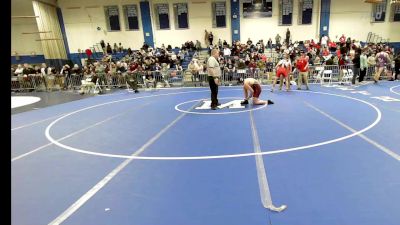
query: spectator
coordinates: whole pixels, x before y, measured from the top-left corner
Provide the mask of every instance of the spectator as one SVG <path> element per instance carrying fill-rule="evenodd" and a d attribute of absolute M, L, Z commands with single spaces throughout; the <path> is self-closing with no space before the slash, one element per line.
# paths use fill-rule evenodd
<path fill-rule="evenodd" d="M 280 45 L 281 38 L 279 34 L 277 34 L 275 38 L 276 44 L 276 46 Z"/>
<path fill-rule="evenodd" d="M 76 74 L 77 75 L 82 74 L 82 72 L 79 66 L 77 65 L 79 64 L 74 64 L 74 66 L 71 70 L 71 74 Z"/>
<path fill-rule="evenodd" d="M 400 73 L 400 52 L 398 52 L 396 57 L 394 59 L 395 69 L 394 74 L 395 72 L 394 76 L 394 80 L 400 79 L 400 75 L 399 77 Z"/>
<path fill-rule="evenodd" d="M 16 75 L 22 75 L 24 70 L 24 69 L 21 64 L 18 64 L 17 68 L 14 73 Z"/>
<path fill-rule="evenodd" d="M 108 55 L 109 53 L 111 56 L 112 52 L 112 49 L 109 43 L 107 43 L 106 51 Z"/>
<path fill-rule="evenodd" d="M 208 37 L 209 45 L 212 46 L 213 44 L 213 42 L 214 36 L 210 30 L 210 34 L 209 32 Z"/>
<path fill-rule="evenodd" d="M 290 42 L 289 44 L 290 40 L 290 36 L 291 37 L 289 28 L 287 28 L 286 37 L 285 41 L 287 46 L 289 46 Z"/>
<path fill-rule="evenodd" d="M 365 53 L 365 51 L 362 51 L 360 58 L 360 73 L 359 80 L 357 81 L 361 82 L 363 81 L 366 74 L 367 68 L 368 68 L 367 57 Z"/>

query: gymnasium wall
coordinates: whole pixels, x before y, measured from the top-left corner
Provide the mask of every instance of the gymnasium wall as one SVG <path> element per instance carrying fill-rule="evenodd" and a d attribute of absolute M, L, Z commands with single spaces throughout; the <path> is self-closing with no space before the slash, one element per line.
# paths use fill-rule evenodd
<path fill-rule="evenodd" d="M 58 0 L 57 5 L 61 8 L 70 52 L 77 53 L 79 49 L 83 50 L 102 40 L 111 44 L 121 42 L 124 47 L 136 49 L 140 48 L 144 41 L 142 23 L 140 13 L 139 0 Z M 231 21 L 230 0 L 226 1 L 227 11 L 226 28 L 212 28 L 211 7 L 211 0 L 150 0 L 150 6 L 155 46 L 170 44 L 178 47 L 187 40 L 199 40 L 204 48 L 204 30 L 213 31 L 216 42 L 220 38 L 231 43 Z M 329 33 L 331 38 L 336 40 L 342 33 L 365 42 L 368 32 L 372 31 L 384 38 L 389 38 L 391 42 L 400 42 L 400 22 L 389 22 L 390 3 L 387 7 L 386 21 L 382 23 L 371 23 L 372 5 L 360 0 L 331 0 Z M 321 0 L 314 0 L 313 19 L 312 25 L 298 25 L 298 14 L 299 0 L 294 0 L 293 19 L 292 26 L 278 26 L 278 15 L 279 11 L 278 0 L 273 0 L 273 16 L 266 18 L 244 18 L 240 7 L 240 31 L 241 41 L 246 41 L 249 37 L 254 41 L 261 39 L 267 41 L 269 37 L 274 38 L 278 32 L 283 38 L 288 27 L 294 40 L 315 39 L 319 34 L 320 8 Z M 29 55 L 34 51 L 39 56 L 43 53 L 41 42 L 34 40 L 39 39 L 39 34 L 22 35 L 21 32 L 33 32 L 38 31 L 35 19 L 12 19 L 12 44 L 12 53 L 17 52 L 20 56 Z M 170 19 L 170 30 L 158 30 L 155 23 L 154 3 L 169 3 Z M 188 2 L 189 29 L 175 29 L 173 10 L 173 3 Z M 122 5 L 136 3 L 139 16 L 139 31 L 126 31 Z M 104 8 L 108 5 L 119 5 L 121 31 L 107 32 Z M 12 0 L 12 16 L 33 16 L 34 14 L 31 0 Z M 56 0 L 44 0 L 55 4 Z M 35 57 L 26 57 L 23 59 L 32 59 Z"/>
<path fill-rule="evenodd" d="M 214 38 L 214 44 L 220 38 L 227 41 L 229 43 L 231 42 L 230 23 L 230 0 L 226 1 L 226 28 L 212 28 L 212 8 L 210 0 L 195 1 L 191 0 L 187 1 L 177 0 L 154 0 L 150 2 L 152 11 L 154 10 L 153 4 L 169 2 L 170 22 L 170 30 L 157 30 L 156 28 L 155 19 L 152 20 L 153 26 L 155 46 L 160 46 L 163 44 L 171 44 L 172 47 L 180 47 L 185 41 L 194 41 L 199 40 L 201 43 L 203 48 L 205 48 L 204 36 L 205 30 L 212 31 Z M 173 12 L 173 3 L 181 3 L 186 1 L 188 4 L 189 29 L 175 29 L 175 21 Z M 155 13 L 151 11 L 152 18 L 155 18 Z"/>
<path fill-rule="evenodd" d="M 288 27 L 294 40 L 316 39 L 319 34 L 319 28 L 320 0 L 314 0 L 313 5 L 313 10 L 312 25 L 298 25 L 298 16 L 299 0 L 293 0 L 293 13 L 292 26 L 279 26 L 279 9 L 278 0 L 273 0 L 272 7 L 272 17 L 256 18 L 243 18 L 242 11 L 243 13 L 242 4 L 240 4 L 240 12 L 241 16 L 240 20 L 241 32 L 241 42 L 246 41 L 250 37 L 253 42 L 258 40 L 263 39 L 265 44 L 269 38 L 272 38 L 274 44 L 275 42 L 275 36 L 279 33 L 283 41 Z"/>
<path fill-rule="evenodd" d="M 31 55 L 31 52 L 34 52 L 38 55 L 42 55 L 43 53 L 41 42 L 35 40 L 40 39 L 39 34 L 21 34 L 24 32 L 38 32 L 38 29 L 35 18 L 13 18 L 11 21 L 11 53 L 13 56 L 13 52 L 17 52 L 19 56 L 27 55 Z M 11 16 L 35 16 L 33 9 L 32 0 L 12 0 L 11 3 Z"/>
<path fill-rule="evenodd" d="M 358 40 L 365 41 L 369 32 L 373 32 L 385 39 L 389 38 L 391 42 L 400 42 L 400 22 L 389 22 L 390 4 L 387 4 L 385 23 L 371 23 L 372 4 L 366 3 L 362 0 L 331 0 L 330 23 L 330 29 L 329 33 L 331 38 L 336 39 L 336 36 L 340 37 L 343 34 L 349 36 Z"/>
<path fill-rule="evenodd" d="M 58 4 L 62 11 L 69 48 L 71 53 L 77 53 L 79 49 L 84 50 L 103 40 L 113 46 L 114 43 L 121 43 L 124 48 L 138 49 L 142 46 L 144 41 L 141 17 L 139 15 L 139 31 L 125 31 L 125 23 L 123 15 L 123 10 L 122 6 L 128 4 L 137 4 L 138 14 L 140 14 L 139 0 L 87 0 L 83 1 L 79 0 L 59 0 Z M 107 31 L 106 20 L 104 9 L 104 6 L 108 6 L 110 5 L 118 5 L 119 7 L 120 23 L 121 31 Z M 97 30 L 97 26 L 101 28 L 101 30 Z"/>

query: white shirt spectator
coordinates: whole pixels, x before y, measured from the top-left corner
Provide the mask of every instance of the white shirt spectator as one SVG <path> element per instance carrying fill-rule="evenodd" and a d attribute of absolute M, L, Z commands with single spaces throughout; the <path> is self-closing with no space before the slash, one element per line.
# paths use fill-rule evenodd
<path fill-rule="evenodd" d="M 15 70 L 14 74 L 19 75 L 23 73 L 23 67 L 20 65 L 17 66 L 19 67 Z"/>
<path fill-rule="evenodd" d="M 292 65 L 291 64 L 290 60 L 284 59 L 283 59 L 279 61 L 277 65 L 277 66 L 281 67 L 288 68 Z"/>
<path fill-rule="evenodd" d="M 224 56 L 230 56 L 231 54 L 231 50 L 228 48 L 224 48 Z"/>
<path fill-rule="evenodd" d="M 175 61 L 177 58 L 175 54 L 173 53 L 171 56 L 171 60 Z"/>
<path fill-rule="evenodd" d="M 321 45 L 323 46 L 327 46 L 328 39 L 328 35 L 327 37 L 326 35 L 322 37 L 321 41 Z"/>

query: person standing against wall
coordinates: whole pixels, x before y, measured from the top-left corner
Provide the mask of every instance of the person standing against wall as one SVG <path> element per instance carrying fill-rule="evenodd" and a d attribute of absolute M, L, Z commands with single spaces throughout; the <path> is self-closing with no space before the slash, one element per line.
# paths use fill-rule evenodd
<path fill-rule="evenodd" d="M 208 40 L 209 34 L 207 30 L 205 30 L 205 34 L 204 39 L 206 47 L 207 46 L 209 46 Z"/>
<path fill-rule="evenodd" d="M 103 55 L 106 51 L 106 46 L 104 40 L 101 40 L 100 43 L 103 53 Z"/>
<path fill-rule="evenodd" d="M 211 108 L 212 110 L 216 110 L 218 105 L 219 105 L 217 96 L 218 94 L 218 87 L 220 84 L 220 80 L 221 73 L 220 66 L 217 60 L 218 60 L 219 56 L 219 50 L 217 49 L 212 49 L 211 51 L 211 55 L 208 60 L 207 65 L 208 79 L 211 92 Z"/>
<path fill-rule="evenodd" d="M 279 47 L 280 43 L 281 38 L 279 34 L 277 34 L 275 38 L 276 44 L 277 47 L 278 45 Z"/>
<path fill-rule="evenodd" d="M 289 46 L 290 36 L 290 32 L 289 28 L 287 28 L 286 37 L 285 41 L 286 43 L 287 48 Z"/>
<path fill-rule="evenodd" d="M 213 45 L 213 41 L 214 37 L 211 31 L 210 32 L 208 35 L 209 45 L 212 46 Z"/>

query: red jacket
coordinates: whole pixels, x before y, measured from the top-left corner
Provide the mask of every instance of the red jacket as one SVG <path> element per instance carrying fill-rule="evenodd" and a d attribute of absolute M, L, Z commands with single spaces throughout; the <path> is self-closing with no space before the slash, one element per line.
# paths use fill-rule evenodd
<path fill-rule="evenodd" d="M 92 51 L 90 49 L 86 49 L 85 51 L 89 58 L 92 54 Z"/>
<path fill-rule="evenodd" d="M 296 63 L 296 65 L 297 69 L 301 72 L 307 72 L 308 70 L 308 66 L 306 69 L 306 66 L 308 62 L 306 58 L 299 58 Z"/>

